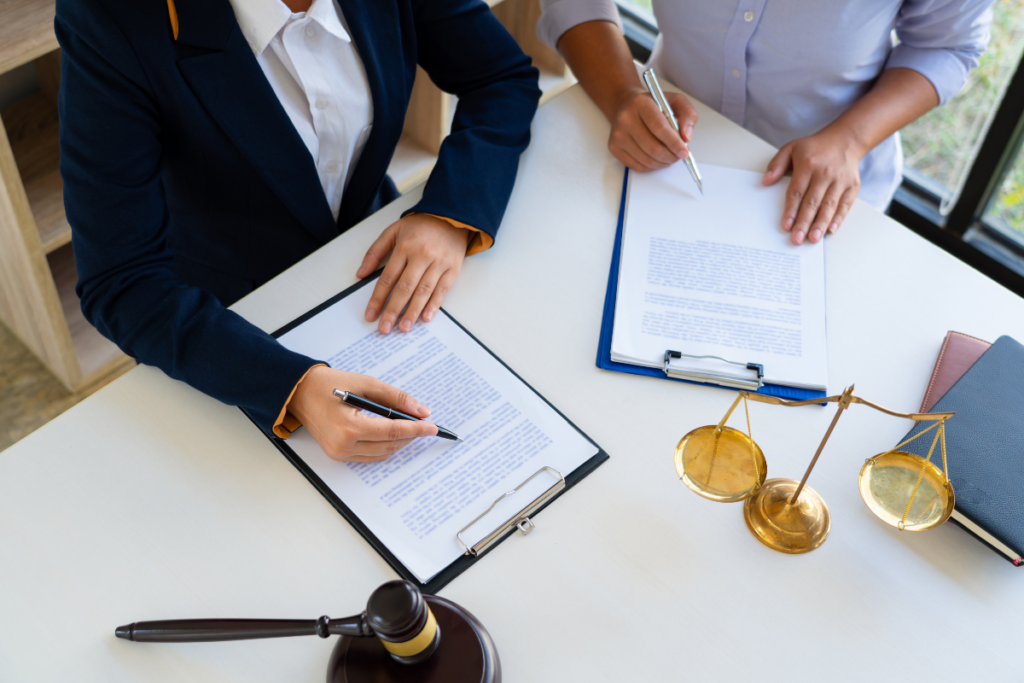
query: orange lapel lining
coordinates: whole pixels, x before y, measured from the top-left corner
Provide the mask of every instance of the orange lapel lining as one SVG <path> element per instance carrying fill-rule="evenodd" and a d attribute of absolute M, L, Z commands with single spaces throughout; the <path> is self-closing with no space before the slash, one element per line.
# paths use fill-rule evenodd
<path fill-rule="evenodd" d="M 177 40 L 179 31 L 179 27 L 178 18 L 175 5 L 173 0 L 167 0 L 168 11 L 173 35 L 174 39 Z"/>

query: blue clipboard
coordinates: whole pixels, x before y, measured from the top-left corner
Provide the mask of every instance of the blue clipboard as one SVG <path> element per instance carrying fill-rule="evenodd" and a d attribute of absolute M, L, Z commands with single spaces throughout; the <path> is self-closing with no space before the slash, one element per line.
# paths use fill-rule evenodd
<path fill-rule="evenodd" d="M 667 376 L 662 370 L 611 361 L 611 350 L 620 257 L 629 169 L 625 170 L 621 201 L 604 307 L 596 364 L 601 369 L 646 376 L 672 381 L 696 384 L 704 383 Z M 826 392 L 803 389 L 766 383 L 756 393 L 794 400 L 802 400 L 826 397 Z M 705 385 L 725 389 L 731 388 L 715 384 Z"/>

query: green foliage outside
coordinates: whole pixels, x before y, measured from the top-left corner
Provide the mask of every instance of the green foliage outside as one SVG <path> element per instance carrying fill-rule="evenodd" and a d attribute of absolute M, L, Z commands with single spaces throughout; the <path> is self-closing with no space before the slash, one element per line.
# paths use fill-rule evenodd
<path fill-rule="evenodd" d="M 948 196 L 958 187 L 961 177 L 969 167 L 978 143 L 985 132 L 989 116 L 999 105 L 1003 91 L 1015 71 L 1024 50 L 1024 0 L 996 0 L 993 6 L 994 16 L 991 41 L 977 68 L 972 72 L 960 93 L 951 101 L 903 129 L 901 133 L 907 166 L 917 170 L 947 189 Z M 993 212 L 1014 228 L 1024 233 L 1024 157 L 1018 156 L 1015 167 L 1008 177 L 993 207 Z"/>
<path fill-rule="evenodd" d="M 989 216 L 1002 220 L 1007 225 L 1024 236 L 1024 154 L 1018 153 L 1016 160 L 1001 187 L 996 200 L 990 210 Z"/>

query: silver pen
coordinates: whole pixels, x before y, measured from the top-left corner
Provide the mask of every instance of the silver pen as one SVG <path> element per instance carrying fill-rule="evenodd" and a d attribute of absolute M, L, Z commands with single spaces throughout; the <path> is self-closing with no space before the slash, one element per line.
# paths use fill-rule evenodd
<path fill-rule="evenodd" d="M 672 109 L 667 100 L 653 69 L 647 69 L 643 74 L 643 79 L 645 84 L 661 111 L 668 119 L 674 130 L 682 137 L 680 127 Z M 703 195 L 702 178 L 697 168 L 691 151 L 685 160 L 687 166 L 702 195 Z"/>

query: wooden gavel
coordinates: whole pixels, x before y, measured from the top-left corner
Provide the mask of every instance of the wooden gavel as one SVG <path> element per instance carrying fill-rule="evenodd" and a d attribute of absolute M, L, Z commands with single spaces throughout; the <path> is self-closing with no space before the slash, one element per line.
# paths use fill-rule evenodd
<path fill-rule="evenodd" d="M 223 641 L 317 635 L 324 639 L 334 634 L 342 636 L 332 654 L 328 670 L 327 683 L 370 681 L 413 681 L 457 683 L 468 681 L 485 683 L 500 682 L 500 665 L 494 644 L 486 630 L 473 616 L 456 604 L 437 596 L 423 595 L 413 583 L 395 580 L 383 584 L 372 593 L 362 614 L 331 620 L 327 615 L 315 620 L 208 619 L 136 622 L 115 629 L 118 638 L 139 642 L 173 643 Z M 442 647 L 442 626 L 445 633 L 445 643 Z"/>

